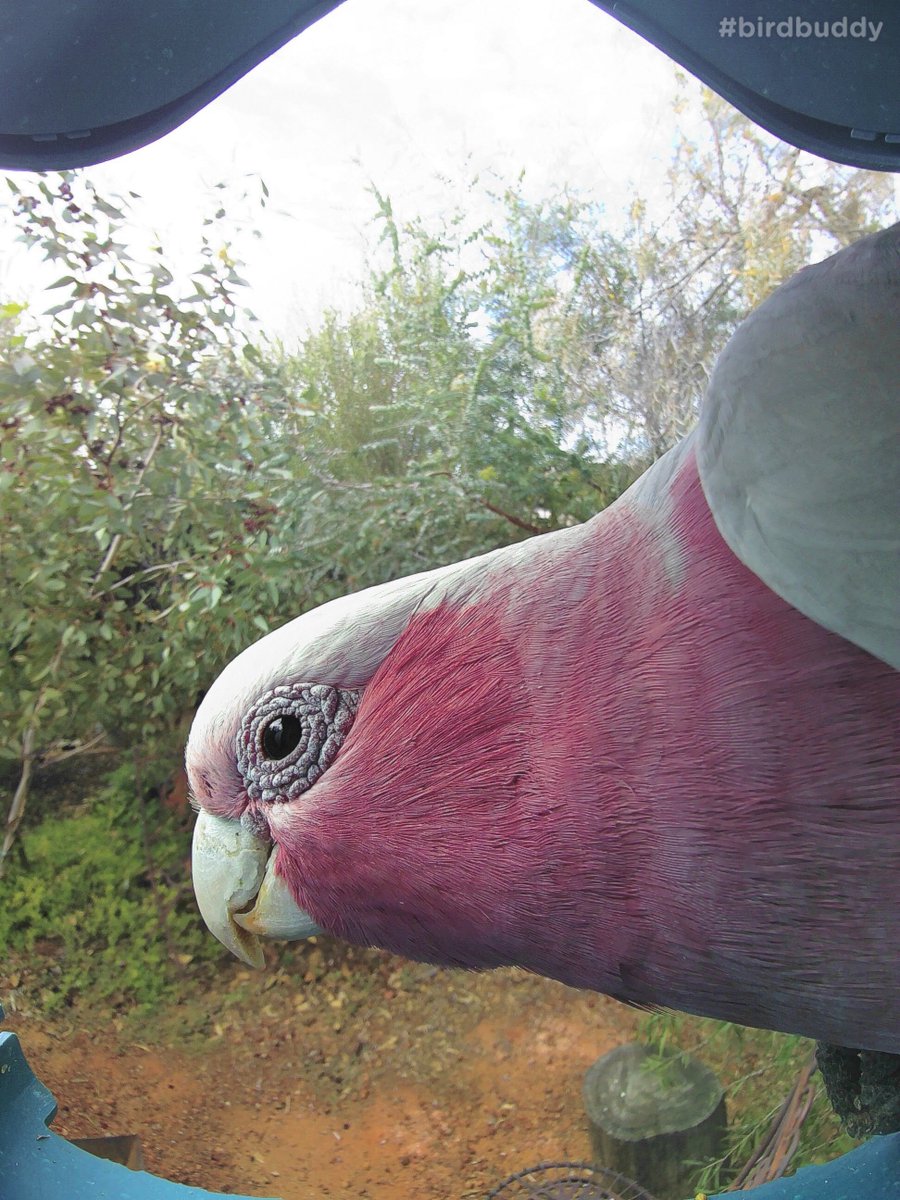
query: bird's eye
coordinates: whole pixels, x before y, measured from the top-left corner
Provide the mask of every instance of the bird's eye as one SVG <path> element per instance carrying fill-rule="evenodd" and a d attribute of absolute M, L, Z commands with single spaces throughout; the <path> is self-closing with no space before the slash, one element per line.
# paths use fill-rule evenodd
<path fill-rule="evenodd" d="M 361 698 L 358 690 L 298 682 L 288 685 L 281 685 L 262 695 L 245 716 L 235 740 L 236 765 L 246 783 L 248 798 L 265 804 L 295 800 L 315 783 L 336 757 L 351 728 Z"/>
<path fill-rule="evenodd" d="M 271 760 L 279 760 L 288 756 L 298 745 L 303 734 L 303 727 L 300 720 L 294 716 L 287 714 L 275 718 L 264 729 L 261 740 L 262 749 L 266 757 Z"/>

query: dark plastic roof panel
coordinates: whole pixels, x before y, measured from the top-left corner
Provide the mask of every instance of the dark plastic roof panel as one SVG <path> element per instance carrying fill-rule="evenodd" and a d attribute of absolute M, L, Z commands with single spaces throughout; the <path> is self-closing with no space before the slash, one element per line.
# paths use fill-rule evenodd
<path fill-rule="evenodd" d="M 0 167 L 46 170 L 92 165 L 138 148 L 170 132 L 320 17 L 337 7 L 341 0 L 4 0 L 0 5 Z"/>
<path fill-rule="evenodd" d="M 900 170 L 900 4 L 893 0 L 802 0 L 798 3 L 781 0 L 681 0 L 591 0 L 658 47 L 760 125 L 786 141 L 825 158 L 855 166 L 892 171 Z"/>
<path fill-rule="evenodd" d="M 342 0 L 39 0 L 6 0 L 0 7 L 0 169 L 58 169 L 92 165 L 145 145 L 177 127 L 261 61 L 338 5 Z M 793 144 L 839 162 L 884 170 L 900 170 L 900 7 L 891 0 L 727 0 L 591 0 L 658 47 L 764 127 Z M 786 11 L 805 24 L 784 37 Z"/>

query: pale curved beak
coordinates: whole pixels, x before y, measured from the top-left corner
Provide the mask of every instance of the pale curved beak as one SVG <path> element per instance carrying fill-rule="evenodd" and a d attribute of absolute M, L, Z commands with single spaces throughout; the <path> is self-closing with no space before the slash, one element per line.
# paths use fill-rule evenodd
<path fill-rule="evenodd" d="M 284 881 L 275 872 L 276 847 L 245 829 L 238 820 L 217 817 L 200 811 L 194 830 L 192 853 L 192 874 L 195 893 L 201 914 L 210 931 L 237 957 L 248 965 L 260 968 L 265 966 L 260 937 L 298 940 L 324 932 L 293 900 Z"/>

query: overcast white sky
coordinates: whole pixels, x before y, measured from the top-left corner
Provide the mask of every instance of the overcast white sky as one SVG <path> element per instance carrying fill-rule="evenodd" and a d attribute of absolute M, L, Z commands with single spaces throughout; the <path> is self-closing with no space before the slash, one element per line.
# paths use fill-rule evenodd
<path fill-rule="evenodd" d="M 259 242 L 242 244 L 252 288 L 249 300 L 267 330 L 291 340 L 328 304 L 344 304 L 363 271 L 366 227 L 374 209 L 365 189 L 369 180 L 391 196 L 401 218 L 451 209 L 471 175 L 493 171 L 510 181 L 524 168 L 528 193 L 536 198 L 566 183 L 602 202 L 611 213 L 621 210 L 635 190 L 658 196 L 673 141 L 675 68 L 665 56 L 584 0 L 348 0 L 180 128 L 152 146 L 88 171 L 103 189 L 142 193 L 141 220 L 177 251 L 199 242 L 199 215 L 211 211 L 210 187 L 221 180 L 240 188 L 242 176 L 261 175 L 270 189 L 271 203 Z M 29 280 L 20 255 L 0 245 L 4 292 L 28 299 Z"/>

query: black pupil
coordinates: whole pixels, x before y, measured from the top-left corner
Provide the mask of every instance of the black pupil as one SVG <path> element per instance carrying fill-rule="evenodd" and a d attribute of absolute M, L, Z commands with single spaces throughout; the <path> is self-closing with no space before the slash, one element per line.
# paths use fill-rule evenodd
<path fill-rule="evenodd" d="M 302 725 L 299 719 L 291 715 L 286 715 L 273 719 L 265 728 L 262 735 L 262 748 L 265 755 L 268 759 L 277 760 L 284 758 L 292 752 L 300 742 L 302 734 Z"/>

